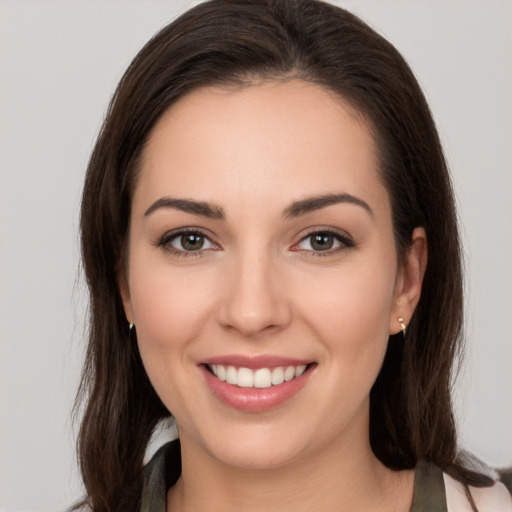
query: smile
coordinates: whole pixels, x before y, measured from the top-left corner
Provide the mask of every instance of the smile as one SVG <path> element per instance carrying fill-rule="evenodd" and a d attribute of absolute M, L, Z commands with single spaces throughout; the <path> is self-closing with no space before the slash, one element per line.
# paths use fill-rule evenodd
<path fill-rule="evenodd" d="M 301 376 L 307 368 L 307 365 L 289 366 L 280 366 L 273 368 L 266 368 L 252 369 L 243 367 L 237 368 L 234 366 L 226 366 L 219 364 L 214 364 L 206 366 L 219 380 L 235 386 L 247 388 L 268 388 L 272 386 L 277 386 Z"/>
<path fill-rule="evenodd" d="M 307 383 L 317 367 L 317 363 L 294 359 L 269 356 L 250 358 L 232 355 L 212 359 L 199 364 L 198 368 L 202 373 L 208 388 L 215 397 L 231 408 L 251 413 L 269 411 L 291 400 Z"/>

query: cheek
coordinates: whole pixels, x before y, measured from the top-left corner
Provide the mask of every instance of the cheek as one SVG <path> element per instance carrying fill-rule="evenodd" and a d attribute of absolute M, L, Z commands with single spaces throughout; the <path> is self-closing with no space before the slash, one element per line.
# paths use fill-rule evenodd
<path fill-rule="evenodd" d="M 297 297 L 302 297 L 301 311 L 309 326 L 323 342 L 329 356 L 333 358 L 336 366 L 345 370 L 350 369 L 351 374 L 360 370 L 363 374 L 367 371 L 378 372 L 384 356 L 389 336 L 389 320 L 394 300 L 395 283 L 394 263 L 392 259 L 388 264 L 376 260 L 370 265 L 347 265 L 324 276 L 315 275 L 317 279 L 310 277 L 306 285 L 309 293 L 297 293 Z"/>
<path fill-rule="evenodd" d="M 308 309 L 315 312 L 321 317 L 325 317 L 323 322 L 335 329 L 341 328 L 364 332 L 367 328 L 378 327 L 382 323 L 386 330 L 395 295 L 395 274 L 392 270 L 394 265 L 386 266 L 374 261 L 372 265 L 348 266 L 335 270 L 324 276 L 314 276 L 305 283 L 309 293 L 301 293 L 304 299 L 310 298 Z"/>
<path fill-rule="evenodd" d="M 212 294 L 203 292 L 205 288 L 204 277 L 186 269 L 177 270 L 164 263 L 146 264 L 151 260 L 133 258 L 130 268 L 130 289 L 135 320 L 138 346 L 145 369 L 154 388 L 170 412 L 179 415 L 193 407 L 195 394 L 183 394 L 182 390 L 188 389 L 192 386 L 186 372 L 196 365 L 191 356 L 191 350 L 204 325 L 206 312 L 210 306 L 208 302 Z M 138 260 L 145 263 L 138 265 Z"/>
<path fill-rule="evenodd" d="M 130 269 L 130 290 L 141 355 L 147 358 L 159 357 L 180 350 L 196 337 L 204 321 L 204 316 L 211 307 L 211 300 L 212 294 L 208 292 L 209 288 L 208 279 L 202 272 L 185 268 L 177 269 L 163 263 L 137 265 L 137 259 L 134 259 Z M 138 261 L 148 261 L 141 258 Z"/>

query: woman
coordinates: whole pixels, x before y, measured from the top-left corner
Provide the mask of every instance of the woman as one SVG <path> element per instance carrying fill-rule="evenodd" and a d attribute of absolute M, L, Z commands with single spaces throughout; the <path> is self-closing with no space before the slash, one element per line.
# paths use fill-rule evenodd
<path fill-rule="evenodd" d="M 439 140 L 424 97 L 406 63 L 389 43 L 348 12 L 316 1 L 268 1 L 216 0 L 197 6 L 157 34 L 135 58 L 118 87 L 89 164 L 83 198 L 81 219 L 83 260 L 91 296 L 91 332 L 81 392 L 89 394 L 79 440 L 80 461 L 89 505 L 93 510 L 357 510 L 447 510 L 487 510 L 492 501 L 512 511 L 512 500 L 503 485 L 459 458 L 450 395 L 452 365 L 459 352 L 462 322 L 462 283 L 459 242 L 451 186 Z M 159 421 L 173 414 L 181 439 L 160 450 L 144 471 L 142 462 L 148 441 Z"/>

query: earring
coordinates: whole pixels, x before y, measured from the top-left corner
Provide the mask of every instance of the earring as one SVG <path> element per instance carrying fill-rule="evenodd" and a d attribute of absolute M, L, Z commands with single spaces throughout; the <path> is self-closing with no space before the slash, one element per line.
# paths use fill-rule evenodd
<path fill-rule="evenodd" d="M 134 324 L 133 323 L 129 323 L 129 330 L 132 331 L 134 327 Z"/>
<path fill-rule="evenodd" d="M 403 335 L 405 338 L 406 330 L 406 326 L 402 317 L 399 317 L 398 320 L 399 324 L 400 322 L 400 327 Z"/>

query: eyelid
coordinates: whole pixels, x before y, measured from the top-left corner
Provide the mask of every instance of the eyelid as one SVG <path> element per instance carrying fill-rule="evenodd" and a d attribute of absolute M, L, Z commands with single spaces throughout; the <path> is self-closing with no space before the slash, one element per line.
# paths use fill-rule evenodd
<path fill-rule="evenodd" d="M 165 252 L 180 257 L 196 257 L 203 256 L 206 252 L 220 249 L 220 245 L 215 241 L 213 236 L 205 229 L 193 226 L 186 226 L 167 231 L 162 235 L 157 238 L 153 245 L 161 249 Z M 200 235 L 209 241 L 214 247 L 204 248 L 193 251 L 182 250 L 171 246 L 171 242 L 183 235 Z"/>
<path fill-rule="evenodd" d="M 340 251 L 352 248 L 356 245 L 351 235 L 349 235 L 346 231 L 331 227 L 323 226 L 317 226 L 308 229 L 305 233 L 301 233 L 299 241 L 293 244 L 291 248 L 292 251 L 308 253 L 313 256 L 327 256 L 335 254 Z M 321 251 L 316 251 L 312 249 L 304 249 L 298 248 L 298 245 L 310 237 L 316 234 L 328 234 L 334 237 L 340 244 L 338 247 Z"/>
<path fill-rule="evenodd" d="M 186 226 L 167 231 L 162 235 L 152 244 L 166 252 L 181 257 L 185 257 L 204 256 L 204 253 L 214 250 L 220 250 L 222 248 L 213 235 L 206 229 L 195 226 Z M 353 248 L 356 244 L 350 234 L 343 230 L 329 226 L 317 226 L 306 229 L 306 231 L 301 233 L 298 241 L 294 243 L 290 249 L 295 252 L 303 252 L 315 256 L 328 256 L 347 249 Z M 297 246 L 309 237 L 316 234 L 328 234 L 334 237 L 340 244 L 338 247 L 327 249 L 324 251 L 316 251 L 313 249 L 306 249 L 300 248 Z M 194 234 L 202 236 L 210 242 L 214 247 L 203 248 L 192 251 L 182 250 L 171 246 L 170 243 L 177 238 L 189 234 Z"/>

